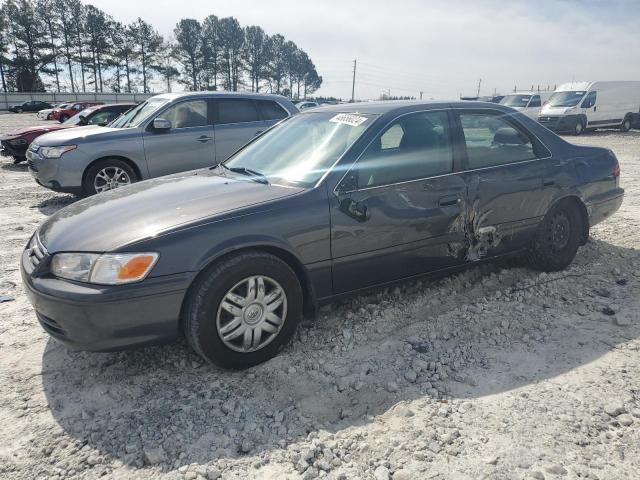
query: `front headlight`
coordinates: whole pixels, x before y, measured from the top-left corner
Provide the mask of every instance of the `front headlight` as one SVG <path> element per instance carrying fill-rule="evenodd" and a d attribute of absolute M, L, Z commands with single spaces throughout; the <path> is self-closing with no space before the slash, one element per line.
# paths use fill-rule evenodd
<path fill-rule="evenodd" d="M 75 145 L 63 145 L 65 146 L 45 147 L 41 147 L 40 154 L 45 158 L 59 158 L 65 153 L 72 150 L 76 149 L 78 147 Z"/>
<path fill-rule="evenodd" d="M 57 277 L 89 283 L 111 285 L 124 284 L 143 280 L 151 270 L 157 261 L 158 253 L 129 253 L 107 254 L 77 253 L 60 253 L 53 256 L 51 264 L 51 271 Z"/>

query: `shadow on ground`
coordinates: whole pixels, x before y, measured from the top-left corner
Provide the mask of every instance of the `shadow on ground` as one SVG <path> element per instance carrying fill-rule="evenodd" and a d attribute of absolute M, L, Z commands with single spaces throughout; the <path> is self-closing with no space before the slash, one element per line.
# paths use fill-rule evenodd
<path fill-rule="evenodd" d="M 601 299 L 590 291 L 603 282 L 610 282 L 615 301 L 624 305 L 625 299 L 635 302 L 633 281 L 623 278 L 640 258 L 640 252 L 593 240 L 581 250 L 574 269 L 557 274 L 571 278 L 556 282 L 553 295 L 537 294 L 526 286 L 546 282 L 549 278 L 522 267 L 499 271 L 492 267 L 476 267 L 454 277 L 431 283 L 412 282 L 403 286 L 409 306 L 405 318 L 381 301 L 381 320 L 352 318 L 353 305 L 367 306 L 379 296 L 361 297 L 342 305 L 336 305 L 310 325 L 303 325 L 292 345 L 270 362 L 244 372 L 228 372 L 203 364 L 183 343 L 126 352 L 104 354 L 72 352 L 50 339 L 42 359 L 42 381 L 53 417 L 68 434 L 88 442 L 104 454 L 141 467 L 144 462 L 143 448 L 162 446 L 167 461 L 162 468 L 170 469 L 193 462 L 201 463 L 279 448 L 307 437 L 308 432 L 324 429 L 335 432 L 351 426 L 369 423 L 396 403 L 434 396 L 434 387 L 454 398 L 471 399 L 507 391 L 559 375 L 587 364 L 640 335 L 640 325 L 619 326 L 600 311 Z M 439 382 L 421 374 L 414 383 L 403 377 L 413 359 L 438 360 L 462 350 L 470 352 L 455 373 Z M 349 348 L 341 348 L 343 327 L 352 324 L 355 332 L 370 332 Z M 514 324 L 503 341 L 489 334 L 506 319 Z M 576 292 L 585 292 L 584 304 L 591 302 L 594 308 L 586 314 L 577 314 Z M 494 298 L 497 292 L 511 289 L 519 284 L 515 299 Z M 484 305 L 474 319 L 468 321 L 458 312 Z M 611 275 L 613 261 L 630 267 L 618 273 L 619 286 Z M 394 393 L 385 387 L 391 379 L 398 385 Z M 423 304 L 431 296 L 442 300 L 437 304 Z M 398 322 L 394 328 L 384 330 L 390 319 Z M 453 284 L 458 294 L 446 294 Z M 482 299 L 494 295 L 488 304 Z"/>

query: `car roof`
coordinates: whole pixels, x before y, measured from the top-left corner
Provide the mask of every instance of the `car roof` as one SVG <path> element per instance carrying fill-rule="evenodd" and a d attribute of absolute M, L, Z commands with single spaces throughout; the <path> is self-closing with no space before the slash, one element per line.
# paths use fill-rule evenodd
<path fill-rule="evenodd" d="M 174 99 L 188 97 L 207 97 L 211 98 L 220 97 L 237 97 L 244 98 L 267 99 L 283 99 L 288 101 L 288 99 L 282 95 L 263 93 L 249 92 L 235 91 L 237 92 L 225 91 L 198 91 L 194 92 L 179 92 L 159 94 L 154 96 L 169 99 Z"/>
<path fill-rule="evenodd" d="M 333 105 L 321 106 L 313 110 L 313 112 L 359 113 L 381 115 L 391 113 L 444 108 L 460 108 L 469 109 L 490 107 L 490 108 L 507 112 L 511 110 L 495 103 L 478 101 L 421 101 L 400 100 L 396 101 L 385 101 L 361 102 Z"/>

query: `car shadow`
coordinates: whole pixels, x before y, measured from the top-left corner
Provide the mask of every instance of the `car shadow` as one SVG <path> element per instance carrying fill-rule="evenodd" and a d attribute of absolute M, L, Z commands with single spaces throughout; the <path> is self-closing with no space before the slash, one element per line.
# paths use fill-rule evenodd
<path fill-rule="evenodd" d="M 70 194 L 63 195 L 59 195 L 45 199 L 36 205 L 39 212 L 46 216 L 50 216 L 52 215 L 61 209 L 75 202 L 81 198 Z"/>
<path fill-rule="evenodd" d="M 27 163 L 25 162 L 15 163 L 11 160 L 10 163 L 4 163 L 0 166 L 3 170 L 21 172 L 27 172 L 28 168 L 27 167 Z"/>
<path fill-rule="evenodd" d="M 633 292 L 638 287 L 631 268 L 640 260 L 640 252 L 591 239 L 568 270 L 551 274 L 536 273 L 516 262 L 506 269 L 501 263 L 480 265 L 456 275 L 432 282 L 412 281 L 322 309 L 314 321 L 304 321 L 291 345 L 269 362 L 245 371 L 227 371 L 205 364 L 180 341 L 176 344 L 115 353 L 74 352 L 49 339 L 42 358 L 42 384 L 52 416 L 67 434 L 128 465 L 145 465 L 145 449 L 162 447 L 162 470 L 172 470 L 194 462 L 198 464 L 281 448 L 307 438 L 309 433 L 322 430 L 335 433 L 349 427 L 367 424 L 402 401 L 429 401 L 470 400 L 515 389 L 568 373 L 588 364 L 640 335 L 640 324 L 617 325 L 616 320 L 633 301 L 634 308 L 640 305 Z M 613 303 L 621 310 L 612 316 L 602 313 L 604 306 Z M 612 260 L 628 268 L 612 272 Z M 605 284 L 609 293 L 592 291 Z"/>

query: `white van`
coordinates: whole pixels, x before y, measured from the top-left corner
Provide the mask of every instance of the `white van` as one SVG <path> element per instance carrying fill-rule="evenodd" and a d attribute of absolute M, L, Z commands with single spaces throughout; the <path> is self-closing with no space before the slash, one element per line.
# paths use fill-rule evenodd
<path fill-rule="evenodd" d="M 618 128 L 626 132 L 633 126 L 634 122 L 640 114 L 640 81 L 599 81 L 595 82 L 574 82 L 560 85 L 543 108 L 538 119 L 540 123 L 550 129 L 557 131 L 568 131 L 578 135 L 588 129 L 605 128 Z"/>
<path fill-rule="evenodd" d="M 554 92 L 516 92 L 511 94 L 505 95 L 500 104 L 511 107 L 536 120 L 540 114 L 542 107 Z"/>

